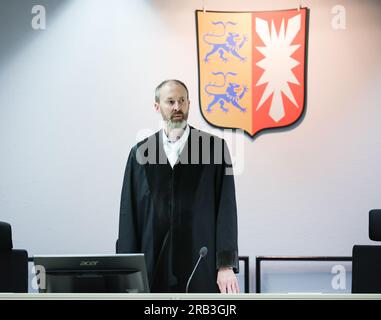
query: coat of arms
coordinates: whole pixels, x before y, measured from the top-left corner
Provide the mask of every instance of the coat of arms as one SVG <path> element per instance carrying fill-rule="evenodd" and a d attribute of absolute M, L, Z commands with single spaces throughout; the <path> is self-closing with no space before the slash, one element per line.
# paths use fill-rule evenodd
<path fill-rule="evenodd" d="M 303 113 L 305 104 L 306 42 L 308 9 L 303 8 L 291 10 L 260 12 L 210 12 L 196 11 L 198 46 L 199 80 L 199 95 L 201 112 L 206 120 L 214 126 L 226 128 L 240 128 L 252 136 L 265 129 L 289 126 L 297 121 Z"/>

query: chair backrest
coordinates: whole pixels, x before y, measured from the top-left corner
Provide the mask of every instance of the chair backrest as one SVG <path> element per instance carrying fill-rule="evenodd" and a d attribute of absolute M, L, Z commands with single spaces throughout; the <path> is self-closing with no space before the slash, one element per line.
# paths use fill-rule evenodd
<path fill-rule="evenodd" d="M 381 293 L 381 245 L 354 245 L 352 253 L 352 293 Z M 381 241 L 381 209 L 374 209 L 369 211 L 369 239 L 376 241 Z"/>
<path fill-rule="evenodd" d="M 377 241 L 381 241 L 381 209 L 374 209 L 369 212 L 369 238 L 372 240 Z"/>
<path fill-rule="evenodd" d="M 365 245 L 356 245 L 353 247 L 352 258 L 352 293 L 381 293 L 381 246 Z"/>
<path fill-rule="evenodd" d="M 0 222 L 0 292 L 28 292 L 28 254 L 26 250 L 13 250 L 11 227 L 8 223 Z"/>
<path fill-rule="evenodd" d="M 0 221 L 0 251 L 5 250 L 11 250 L 13 247 L 12 241 L 11 228 L 10 224 L 3 222 Z"/>

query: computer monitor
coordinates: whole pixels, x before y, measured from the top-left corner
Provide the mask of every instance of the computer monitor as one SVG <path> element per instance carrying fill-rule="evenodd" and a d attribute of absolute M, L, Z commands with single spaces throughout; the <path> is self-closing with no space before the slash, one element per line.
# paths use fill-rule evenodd
<path fill-rule="evenodd" d="M 113 254 L 109 255 L 34 255 L 34 262 L 38 284 L 38 289 L 40 293 L 143 293 L 149 293 L 149 287 L 144 254 Z"/>

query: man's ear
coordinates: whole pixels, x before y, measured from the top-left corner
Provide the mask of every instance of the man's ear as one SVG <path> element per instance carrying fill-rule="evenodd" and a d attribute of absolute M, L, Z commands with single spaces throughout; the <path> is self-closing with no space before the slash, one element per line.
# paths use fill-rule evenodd
<path fill-rule="evenodd" d="M 156 112 L 160 112 L 160 104 L 156 102 L 154 103 L 154 107 L 156 111 Z"/>

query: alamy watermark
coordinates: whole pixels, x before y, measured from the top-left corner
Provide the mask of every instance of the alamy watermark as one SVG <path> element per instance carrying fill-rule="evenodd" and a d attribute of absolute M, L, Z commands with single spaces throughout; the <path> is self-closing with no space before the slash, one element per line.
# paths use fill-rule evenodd
<path fill-rule="evenodd" d="M 334 265 L 331 270 L 331 274 L 335 274 L 332 279 L 331 284 L 332 288 L 335 290 L 345 290 L 346 288 L 346 270 L 344 266 L 342 265 Z"/>
<path fill-rule="evenodd" d="M 331 25 L 334 30 L 346 30 L 346 25 L 347 27 L 346 20 L 346 8 L 342 5 L 334 5 L 336 6 L 332 7 L 331 12 L 334 16 L 333 16 L 331 21 Z"/>
<path fill-rule="evenodd" d="M 240 129 L 233 130 L 231 129 L 225 129 L 214 134 L 210 135 L 198 129 L 191 129 L 189 135 L 189 139 L 191 154 L 188 153 L 188 147 L 184 145 L 184 148 L 179 156 L 179 163 L 184 164 L 217 164 L 226 165 L 225 175 L 239 175 L 243 173 L 244 167 L 244 154 L 245 142 L 244 131 Z M 144 128 L 138 132 L 136 138 L 137 142 L 142 141 L 139 145 L 137 150 L 136 157 L 137 162 L 142 165 L 147 164 L 167 164 L 167 159 L 162 141 L 158 141 L 153 130 Z"/>
<path fill-rule="evenodd" d="M 31 282 L 31 287 L 35 290 L 40 290 L 38 289 L 45 290 L 46 288 L 46 272 L 44 266 L 40 265 L 34 265 L 32 269 L 32 272 L 34 275 Z"/>
<path fill-rule="evenodd" d="M 32 8 L 31 12 L 33 16 L 31 21 L 31 25 L 34 30 L 45 30 L 46 28 L 46 10 L 44 6 L 42 5 L 34 5 Z"/>

